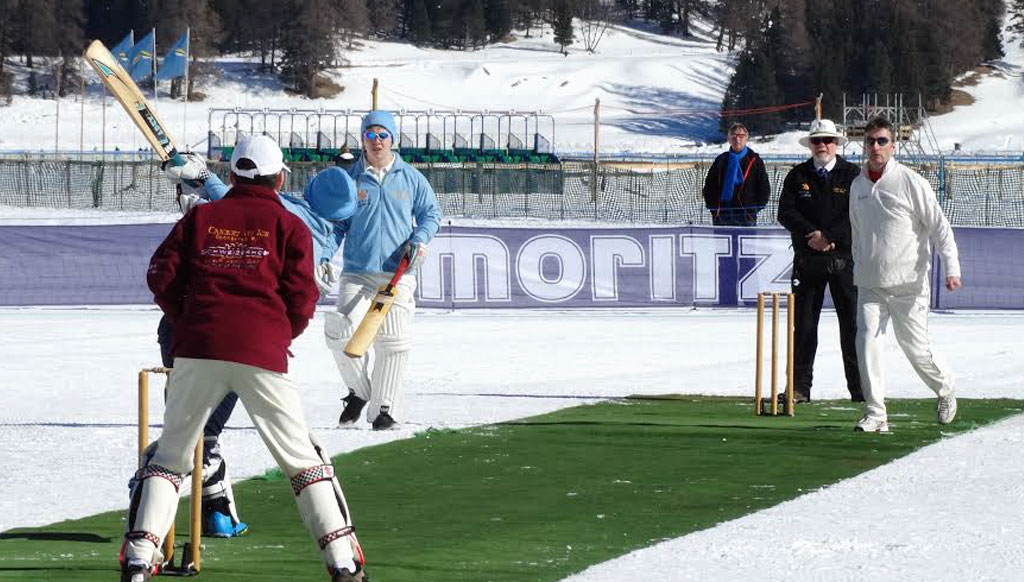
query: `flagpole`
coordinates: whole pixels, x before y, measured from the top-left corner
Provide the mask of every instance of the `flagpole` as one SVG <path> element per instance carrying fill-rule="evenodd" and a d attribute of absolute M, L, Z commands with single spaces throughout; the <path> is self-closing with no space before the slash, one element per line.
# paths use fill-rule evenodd
<path fill-rule="evenodd" d="M 187 150 L 191 149 L 188 142 L 187 125 L 187 107 L 189 99 L 189 78 L 190 52 L 190 27 L 186 27 L 186 34 L 185 58 L 184 77 L 184 95 L 183 118 L 183 123 L 182 138 L 184 142 L 183 147 Z"/>
<path fill-rule="evenodd" d="M 81 162 L 84 158 L 84 129 L 85 107 L 86 85 L 86 77 L 82 68 L 82 61 L 78 60 L 78 71 L 81 83 L 80 88 L 80 152 L 79 159 Z"/>
<path fill-rule="evenodd" d="M 156 73 L 157 49 L 155 31 L 155 26 L 152 30 L 153 43 L 152 46 L 152 56 L 151 63 L 153 79 L 154 101 L 154 107 L 157 103 L 157 84 Z"/>

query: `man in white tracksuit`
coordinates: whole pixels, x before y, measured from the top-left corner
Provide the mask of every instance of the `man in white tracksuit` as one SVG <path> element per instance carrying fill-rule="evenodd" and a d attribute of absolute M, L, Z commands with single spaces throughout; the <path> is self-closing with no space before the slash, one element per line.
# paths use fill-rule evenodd
<path fill-rule="evenodd" d="M 863 415 L 854 430 L 869 432 L 888 432 L 884 379 L 882 367 L 884 337 L 890 319 L 898 343 L 919 377 L 938 395 L 937 417 L 939 424 L 949 424 L 955 417 L 957 407 L 952 369 L 933 351 L 927 328 L 930 297 L 931 245 L 935 246 L 945 272 L 945 287 L 952 292 L 962 287 L 957 248 L 951 227 L 938 204 L 934 190 L 922 176 L 892 159 L 895 148 L 893 127 L 886 119 L 876 118 L 865 127 L 864 150 L 867 162 L 851 187 L 850 212 L 854 266 L 854 282 L 858 288 L 857 349 L 864 396 Z"/>

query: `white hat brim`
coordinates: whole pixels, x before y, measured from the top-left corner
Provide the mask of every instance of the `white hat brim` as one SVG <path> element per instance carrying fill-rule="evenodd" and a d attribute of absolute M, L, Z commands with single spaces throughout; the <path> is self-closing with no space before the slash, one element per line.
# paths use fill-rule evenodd
<path fill-rule="evenodd" d="M 810 147 L 810 140 L 815 137 L 831 137 L 837 140 L 837 145 L 842 146 L 847 144 L 849 140 L 844 136 L 838 134 L 822 132 L 798 138 L 799 143 L 805 147 Z"/>

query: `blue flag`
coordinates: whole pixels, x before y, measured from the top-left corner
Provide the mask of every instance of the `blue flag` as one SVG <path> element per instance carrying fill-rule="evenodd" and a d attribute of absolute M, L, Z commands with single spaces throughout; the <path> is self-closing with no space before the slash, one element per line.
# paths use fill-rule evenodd
<path fill-rule="evenodd" d="M 138 81 L 144 80 L 153 74 L 153 57 L 155 40 L 153 31 L 151 32 L 139 42 L 136 43 L 129 54 L 130 61 L 130 65 L 128 69 L 129 74 L 133 80 Z"/>
<path fill-rule="evenodd" d="M 188 64 L 188 56 L 189 33 L 187 32 L 177 40 L 164 57 L 159 67 L 157 75 L 157 80 L 168 80 L 185 76 Z"/>
<path fill-rule="evenodd" d="M 123 40 L 112 48 L 110 52 L 117 60 L 126 70 L 130 64 L 129 55 L 134 45 L 134 36 L 133 31 L 130 31 Z"/>

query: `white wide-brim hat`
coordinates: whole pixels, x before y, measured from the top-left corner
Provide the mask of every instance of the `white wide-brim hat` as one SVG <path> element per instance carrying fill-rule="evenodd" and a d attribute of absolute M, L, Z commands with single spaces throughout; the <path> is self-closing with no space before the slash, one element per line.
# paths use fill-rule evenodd
<path fill-rule="evenodd" d="M 833 121 L 826 119 L 819 119 L 811 122 L 810 129 L 808 135 L 800 138 L 799 142 L 802 146 L 809 147 L 811 139 L 817 137 L 830 137 L 835 138 L 838 146 L 844 145 L 849 142 L 847 138 L 837 131 L 836 125 Z"/>

